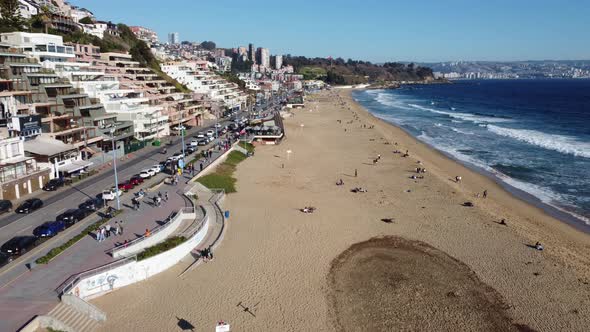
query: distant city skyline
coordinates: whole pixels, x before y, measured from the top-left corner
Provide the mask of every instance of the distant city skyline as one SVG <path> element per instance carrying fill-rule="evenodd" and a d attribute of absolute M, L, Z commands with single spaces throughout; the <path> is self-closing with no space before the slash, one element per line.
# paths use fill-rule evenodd
<path fill-rule="evenodd" d="M 500 0 L 493 3 L 482 3 L 463 0 L 438 1 L 430 0 L 413 3 L 398 1 L 368 0 L 359 5 L 358 0 L 322 1 L 300 0 L 296 6 L 285 7 L 276 5 L 276 1 L 261 0 L 254 2 L 227 0 L 200 2 L 178 0 L 165 7 L 160 1 L 144 0 L 140 5 L 135 1 L 102 0 L 98 2 L 89 0 L 71 0 L 71 4 L 90 9 L 98 19 L 154 28 L 162 42 L 167 42 L 168 32 L 177 31 L 182 37 L 181 41 L 197 41 L 212 40 L 220 47 L 228 48 L 241 46 L 248 47 L 249 43 L 270 49 L 271 54 L 288 54 L 312 57 L 339 57 L 376 62 L 399 61 L 430 62 L 453 61 L 579 60 L 590 59 L 590 44 L 587 37 L 590 23 L 586 16 L 590 9 L 590 1 L 576 0 L 565 3 L 547 0 L 531 1 L 512 1 Z"/>

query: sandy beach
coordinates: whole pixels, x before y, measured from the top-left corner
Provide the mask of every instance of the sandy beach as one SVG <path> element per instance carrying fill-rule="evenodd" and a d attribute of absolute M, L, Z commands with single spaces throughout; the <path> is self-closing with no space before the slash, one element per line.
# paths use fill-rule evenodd
<path fill-rule="evenodd" d="M 335 90 L 309 96 L 305 109 L 294 110 L 294 116 L 284 120 L 287 137 L 280 145 L 258 147 L 255 156 L 241 163 L 236 173 L 238 192 L 227 196 L 223 208 L 231 211 L 227 233 L 212 262 L 204 264 L 181 277 L 182 264 L 149 280 L 91 300 L 109 316 L 101 331 L 179 331 L 179 320 L 186 320 L 198 331 L 213 331 L 217 320 L 230 322 L 233 331 L 368 331 L 368 324 L 374 330 L 390 331 L 441 330 L 493 330 L 586 331 L 590 330 L 590 237 L 547 215 L 541 210 L 512 196 L 493 181 L 459 164 L 416 140 L 398 128 L 373 117 L 353 101 L 348 90 Z M 312 214 L 300 213 L 303 206 L 313 206 L 318 209 Z M 538 241 L 545 246 L 544 252 L 528 247 Z M 351 193 L 353 187 L 365 188 L 367 193 Z M 487 199 L 475 196 L 485 190 L 489 193 Z M 415 174 L 416 167 L 424 167 L 427 173 Z M 411 179 L 411 175 L 423 175 L 424 179 Z M 461 184 L 454 182 L 455 176 L 462 176 Z M 410 153 L 405 158 L 394 150 Z M 462 206 L 467 201 L 473 202 L 473 207 Z M 506 226 L 498 224 L 501 219 L 508 221 Z M 340 178 L 345 185 L 335 186 Z"/>

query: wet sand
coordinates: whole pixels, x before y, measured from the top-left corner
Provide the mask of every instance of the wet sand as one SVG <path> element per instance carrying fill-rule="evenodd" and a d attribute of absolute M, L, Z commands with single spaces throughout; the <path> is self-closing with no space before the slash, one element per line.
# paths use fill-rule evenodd
<path fill-rule="evenodd" d="M 438 271 L 451 271 L 459 265 L 458 280 L 470 280 L 469 288 L 485 295 L 468 297 L 458 306 L 448 309 L 432 274 L 419 285 L 426 295 L 423 303 L 446 307 L 442 311 L 454 317 L 467 317 L 469 304 L 478 303 L 496 319 L 478 318 L 477 322 L 527 325 L 538 331 L 588 331 L 590 324 L 590 237 L 545 214 L 539 209 L 515 198 L 489 179 L 460 165 L 409 136 L 400 129 L 374 118 L 351 100 L 349 91 L 335 91 L 309 97 L 306 109 L 294 111 L 294 117 L 285 120 L 287 136 L 281 145 L 257 147 L 256 156 L 241 163 L 236 173 L 238 192 L 227 197 L 223 207 L 231 211 L 228 231 L 212 262 L 202 265 L 180 278 L 182 264 L 149 280 L 93 300 L 109 317 L 102 331 L 177 331 L 179 319 L 187 320 L 198 330 L 213 330 L 217 320 L 225 319 L 235 331 L 338 331 L 337 315 L 334 311 L 330 272 L 333 261 L 352 246 L 375 237 L 394 236 L 410 241 L 422 241 L 445 257 Z M 394 277 L 392 286 L 407 287 L 398 300 L 409 316 L 438 321 L 439 316 L 424 315 L 422 306 L 412 307 L 409 297 L 416 292 L 417 284 L 396 282 Z M 415 259 L 418 266 L 408 265 L 408 255 L 398 273 L 414 277 L 417 271 L 427 271 L 429 259 Z M 407 318 L 399 329 L 415 330 L 419 321 Z M 427 168 L 424 179 L 410 179 L 417 167 Z M 298 209 L 310 205 L 318 208 L 314 214 L 302 214 Z M 541 252 L 526 246 L 541 241 L 547 250 Z M 486 189 L 489 194 L 488 199 L 476 198 L 475 193 Z M 392 152 L 407 149 L 411 155 L 406 158 Z M 350 193 L 353 187 L 367 188 L 367 193 Z M 468 325 L 452 325 L 450 329 L 471 330 Z M 462 184 L 452 181 L 457 174 L 463 177 Z M 507 227 L 497 224 L 503 217 L 508 221 Z M 466 201 L 474 202 L 474 207 L 461 206 Z M 376 165 L 372 162 L 379 153 L 382 157 Z M 334 185 L 339 178 L 345 182 L 343 186 Z M 338 98 L 348 102 L 343 108 Z M 392 218 L 389 224 L 382 218 Z"/>

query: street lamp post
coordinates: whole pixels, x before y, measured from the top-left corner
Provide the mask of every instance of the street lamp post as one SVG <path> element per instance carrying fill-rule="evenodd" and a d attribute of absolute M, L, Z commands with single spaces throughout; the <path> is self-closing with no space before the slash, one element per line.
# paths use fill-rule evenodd
<path fill-rule="evenodd" d="M 117 205 L 117 210 L 121 209 L 120 208 L 120 200 L 119 196 L 118 179 L 116 161 L 116 155 L 114 139 L 115 128 L 111 128 L 110 132 L 111 134 L 112 147 L 113 155 L 113 167 L 114 171 L 115 187 L 115 193 Z"/>

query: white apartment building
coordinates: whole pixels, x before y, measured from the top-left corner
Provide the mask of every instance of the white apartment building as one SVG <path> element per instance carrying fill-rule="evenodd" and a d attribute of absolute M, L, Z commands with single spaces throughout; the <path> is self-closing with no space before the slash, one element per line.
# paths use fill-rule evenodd
<path fill-rule="evenodd" d="M 74 47 L 63 45 L 63 39 L 61 36 L 48 34 L 20 32 L 12 32 L 8 33 L 4 33 L 0 35 L 0 42 L 21 50 L 26 54 L 33 56 L 40 62 L 48 61 L 57 62 L 66 61 L 75 58 Z"/>
<path fill-rule="evenodd" d="M 236 84 L 229 82 L 210 71 L 200 62 L 181 62 L 179 63 L 171 63 L 161 66 L 163 71 L 195 92 L 206 94 L 213 100 L 222 102 L 227 109 L 234 110 L 239 110 L 246 106 L 247 98 L 246 94 L 239 90 Z"/>
<path fill-rule="evenodd" d="M 270 68 L 270 52 L 268 48 L 260 48 L 260 64 L 261 66 L 266 68 Z"/>
<path fill-rule="evenodd" d="M 282 55 L 275 55 L 275 68 L 276 70 L 280 70 L 282 68 L 283 60 L 283 59 Z"/>

